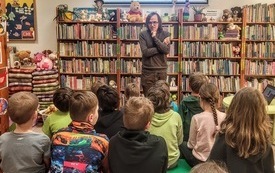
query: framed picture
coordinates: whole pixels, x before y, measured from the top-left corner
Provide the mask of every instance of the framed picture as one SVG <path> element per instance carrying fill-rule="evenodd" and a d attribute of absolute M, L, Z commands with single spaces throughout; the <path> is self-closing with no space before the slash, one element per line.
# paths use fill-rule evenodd
<path fill-rule="evenodd" d="M 156 4 L 160 5 L 162 4 L 166 5 L 168 4 L 172 4 L 173 0 L 139 0 L 140 4 Z M 130 4 L 131 2 L 131 0 L 104 0 L 104 3 L 107 4 Z M 208 4 L 208 0 L 190 0 L 188 1 L 192 4 Z M 187 1 L 185 0 L 177 0 L 176 4 L 183 4 Z"/>
<path fill-rule="evenodd" d="M 36 26 L 35 5 L 35 0 L 7 0 L 5 1 L 6 5 L 6 14 L 8 17 L 7 23 L 7 27 L 8 37 L 10 41 L 34 41 L 36 38 Z"/>

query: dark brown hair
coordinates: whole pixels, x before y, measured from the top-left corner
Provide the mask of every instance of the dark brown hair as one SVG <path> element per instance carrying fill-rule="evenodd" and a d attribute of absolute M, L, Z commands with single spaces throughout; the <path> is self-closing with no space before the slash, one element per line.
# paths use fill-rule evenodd
<path fill-rule="evenodd" d="M 158 32 L 164 31 L 163 30 L 162 25 L 162 21 L 160 15 L 159 14 L 155 12 L 151 12 L 146 18 L 146 24 L 145 24 L 149 32 L 149 24 L 150 20 L 152 17 L 152 16 L 156 15 L 158 19 Z"/>
<path fill-rule="evenodd" d="M 154 111 L 158 113 L 164 113 L 170 110 L 171 108 L 169 98 L 170 100 L 170 94 L 168 90 L 163 87 L 151 87 L 148 92 L 147 98 L 153 103 L 154 107 Z"/>
<path fill-rule="evenodd" d="M 60 111 L 64 112 L 68 112 L 69 110 L 69 103 L 71 96 L 73 92 L 74 91 L 70 88 L 66 87 L 62 88 L 60 88 L 56 90 L 53 96 L 53 103 Z"/>
<path fill-rule="evenodd" d="M 128 83 L 125 89 L 125 96 L 127 101 L 130 97 L 139 97 L 140 95 L 140 90 L 139 86 L 135 83 Z"/>
<path fill-rule="evenodd" d="M 189 86 L 192 91 L 197 94 L 198 94 L 200 89 L 203 84 L 208 83 L 208 79 L 207 76 L 200 72 L 194 72 L 196 73 L 192 73 L 189 77 Z"/>

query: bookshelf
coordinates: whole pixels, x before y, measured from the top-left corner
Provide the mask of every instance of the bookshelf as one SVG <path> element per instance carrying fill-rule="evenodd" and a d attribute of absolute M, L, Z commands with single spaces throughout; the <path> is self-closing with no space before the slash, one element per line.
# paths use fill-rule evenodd
<path fill-rule="evenodd" d="M 245 18 L 244 22 L 245 28 L 244 33 L 245 31 L 244 50 L 245 48 L 244 63 L 244 82 L 246 86 L 252 86 L 258 88 L 261 92 L 268 83 L 274 86 L 275 84 L 275 22 L 275 4 L 267 4 L 265 3 L 261 4 L 259 3 L 257 4 L 245 6 L 244 10 Z"/>
<path fill-rule="evenodd" d="M 141 70 L 141 61 L 142 57 L 139 42 L 139 34 L 145 27 L 145 22 L 137 22 L 133 23 L 120 21 L 120 15 L 117 15 L 116 21 L 88 21 L 57 21 L 57 36 L 60 70 L 60 81 L 61 87 L 67 86 L 75 90 L 90 90 L 91 84 L 96 80 L 101 80 L 108 84 L 112 79 L 116 82 L 119 93 L 121 93 L 121 100 L 124 100 L 124 91 L 127 84 L 131 82 L 134 82 L 141 86 L 140 82 Z M 179 38 L 178 32 L 179 28 L 179 21 L 174 21 L 172 22 L 163 22 L 163 28 L 171 33 L 171 51 L 168 56 L 168 77 L 167 81 L 175 80 L 177 86 L 179 83 L 179 67 L 180 57 L 178 56 Z M 179 87 L 174 85 L 171 89 L 171 93 L 180 94 Z M 121 9 L 116 9 L 117 14 L 121 14 Z"/>
<path fill-rule="evenodd" d="M 196 71 L 200 71 L 209 76 L 210 80 L 218 86 L 222 97 L 233 94 L 241 88 L 245 86 L 254 86 L 260 89 L 267 83 L 275 84 L 275 47 L 274 43 L 275 31 L 275 5 L 258 5 L 244 6 L 242 21 L 233 23 L 242 29 L 238 38 L 219 38 L 219 29 L 221 26 L 225 30 L 230 22 L 187 22 L 183 21 L 182 10 L 178 10 L 178 21 L 163 22 L 163 27 L 171 33 L 171 51 L 168 56 L 168 83 L 174 80 L 177 87 L 171 87 L 171 93 L 177 94 L 178 98 L 178 102 L 186 95 L 190 93 L 188 89 L 188 80 L 189 74 Z M 60 74 L 61 86 L 68 86 L 76 90 L 90 90 L 91 83 L 96 80 L 101 80 L 108 84 L 110 80 L 115 80 L 117 87 L 123 101 L 125 85 L 130 82 L 135 82 L 140 86 L 141 64 L 142 58 L 138 40 L 139 34 L 145 27 L 145 22 L 137 22 L 133 23 L 121 21 L 118 15 L 116 21 L 105 21 L 101 22 L 89 21 L 57 21 L 57 37 L 60 65 Z M 237 54 L 232 50 L 237 47 L 241 49 Z M 116 12 L 121 15 L 121 10 L 117 8 Z M 261 15 L 260 19 L 256 18 L 256 13 Z"/>

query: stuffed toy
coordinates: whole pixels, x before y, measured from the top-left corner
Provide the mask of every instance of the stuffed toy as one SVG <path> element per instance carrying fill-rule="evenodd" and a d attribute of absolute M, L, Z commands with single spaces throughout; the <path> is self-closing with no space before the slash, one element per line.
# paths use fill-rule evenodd
<path fill-rule="evenodd" d="M 117 85 L 115 81 L 114 80 L 110 80 L 109 82 L 109 86 L 113 88 L 117 88 Z"/>
<path fill-rule="evenodd" d="M 32 64 L 32 59 L 30 55 L 31 55 L 31 51 L 27 50 L 23 50 L 18 52 L 14 55 L 17 57 L 18 57 L 20 64 L 20 66 L 31 66 Z"/>
<path fill-rule="evenodd" d="M 236 7 L 238 6 L 231 8 L 232 13 L 233 17 L 233 21 L 236 22 L 241 22 L 242 20 L 242 8 L 240 7 Z"/>
<path fill-rule="evenodd" d="M 229 9 L 225 9 L 224 8 L 222 17 L 220 21 L 223 22 L 227 22 L 229 18 L 230 21 L 232 18 L 232 15 L 230 10 Z M 231 16 L 231 19 L 230 18 Z"/>
<path fill-rule="evenodd" d="M 127 20 L 130 22 L 142 22 L 143 20 L 141 9 L 140 4 L 138 1 L 131 1 L 130 8 L 130 10 L 127 15 Z"/>
<path fill-rule="evenodd" d="M 56 53 L 50 53 L 52 54 L 48 54 L 50 55 L 48 56 L 51 61 L 52 61 L 53 65 L 53 69 L 57 69 L 58 67 L 57 68 L 58 64 L 57 55 Z"/>
<path fill-rule="evenodd" d="M 240 57 L 240 52 L 241 50 L 239 45 L 235 46 L 233 46 L 233 56 L 236 57 Z"/>
<path fill-rule="evenodd" d="M 52 60 L 48 57 L 45 57 L 37 64 L 38 66 L 37 70 L 49 70 L 53 69 L 53 64 Z"/>

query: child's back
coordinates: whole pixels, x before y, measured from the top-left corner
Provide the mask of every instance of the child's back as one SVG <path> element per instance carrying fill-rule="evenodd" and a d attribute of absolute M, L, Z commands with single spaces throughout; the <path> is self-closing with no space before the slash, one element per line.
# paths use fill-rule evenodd
<path fill-rule="evenodd" d="M 95 129 L 98 133 L 102 133 L 107 135 L 109 139 L 110 138 L 116 134 L 118 132 L 123 129 L 123 115 L 122 111 L 118 110 L 119 104 L 119 95 L 117 91 L 109 86 L 105 85 L 99 88 L 97 92 L 97 96 L 99 101 L 99 106 L 101 109 L 99 112 L 99 116 L 96 126 L 95 124 Z"/>
<path fill-rule="evenodd" d="M 148 93 L 147 97 L 151 100 L 154 106 L 155 113 L 152 119 L 151 125 L 149 129 L 149 132 L 156 135 L 161 136 L 165 139 L 167 145 L 168 151 L 168 168 L 171 168 L 177 165 L 177 162 L 180 156 L 179 146 L 183 141 L 182 121 L 180 115 L 172 110 L 171 109 L 169 99 L 169 91 L 161 87 L 152 87 L 148 92 Z"/>
<path fill-rule="evenodd" d="M 149 126 L 152 117 L 154 112 L 152 103 L 146 98 L 142 97 L 133 97 L 126 103 L 125 110 L 124 119 L 125 129 L 119 132 L 118 134 L 111 138 L 109 146 L 109 162 L 111 173 L 166 173 L 168 157 L 167 149 L 165 141 L 161 136 L 152 135 L 148 132 L 146 130 Z"/>
<path fill-rule="evenodd" d="M 91 92 L 85 91 L 87 92 L 75 92 L 72 96 L 70 100 L 70 106 L 69 111 L 72 119 L 72 123 L 66 128 L 61 129 L 53 136 L 52 141 L 51 169 L 51 173 L 68 172 L 107 172 L 108 170 L 107 159 L 106 155 L 108 150 L 108 138 L 104 135 L 97 133 L 93 128 L 97 121 L 98 115 L 98 101 L 95 95 Z"/>
<path fill-rule="evenodd" d="M 182 119 L 183 125 L 184 138 L 183 141 L 188 141 L 190 128 L 190 125 L 192 117 L 196 114 L 203 112 L 203 110 L 200 106 L 199 99 L 199 91 L 202 85 L 208 82 L 208 78 L 203 74 L 199 72 L 195 72 L 189 76 L 189 87 L 191 91 L 191 95 L 187 96 L 188 97 L 183 98 L 179 106 L 179 111 L 178 111 Z"/>
<path fill-rule="evenodd" d="M 69 101 L 71 96 L 73 92 L 71 88 L 65 87 L 66 88 L 61 88 L 56 90 L 53 96 L 53 101 L 54 105 L 58 110 L 49 115 L 44 122 L 42 129 L 42 130 L 45 134 L 51 138 L 53 134 L 57 132 L 60 129 L 68 126 L 68 124 L 72 121 L 70 116 L 69 113 Z"/>
<path fill-rule="evenodd" d="M 9 173 L 19 173 L 42 172 L 47 172 L 49 167 L 50 155 L 50 139 L 44 134 L 32 132 L 32 126 L 37 119 L 38 99 L 34 94 L 27 92 L 19 92 L 14 94 L 9 98 L 8 103 L 9 101 L 8 110 L 8 114 L 13 122 L 16 123 L 16 127 L 14 131 L 5 133 L 0 136 L 0 149 L 1 171 Z"/>

